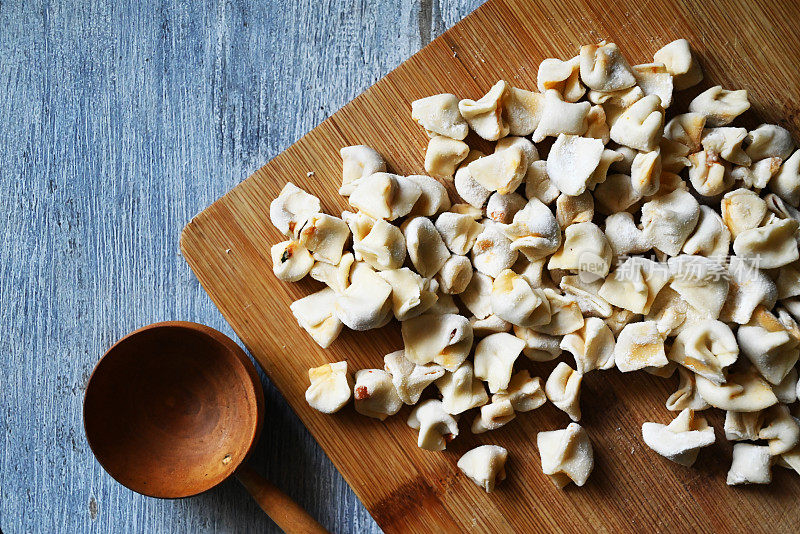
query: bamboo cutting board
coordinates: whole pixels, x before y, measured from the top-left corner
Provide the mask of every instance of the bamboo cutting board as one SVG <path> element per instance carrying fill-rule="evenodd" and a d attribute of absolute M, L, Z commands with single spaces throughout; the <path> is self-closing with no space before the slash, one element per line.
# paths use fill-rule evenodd
<path fill-rule="evenodd" d="M 474 437 L 469 431 L 472 413 L 461 419 L 461 435 L 441 454 L 416 448 L 416 432 L 405 425 L 409 407 L 383 423 L 359 415 L 350 407 L 330 417 L 311 410 L 304 400 L 308 368 L 345 358 L 352 369 L 383 367 L 383 355 L 402 347 L 398 324 L 367 333 L 344 332 L 329 350 L 321 350 L 293 320 L 288 304 L 320 288 L 314 280 L 287 285 L 272 276 L 269 246 L 284 239 L 268 220 L 268 206 L 288 180 L 319 197 L 326 212 L 338 215 L 349 206 L 337 192 L 341 174 L 339 147 L 367 143 L 385 156 L 392 172 L 422 175 L 427 136 L 410 118 L 410 101 L 445 91 L 477 100 L 500 77 L 518 87 L 534 89 L 538 63 L 547 57 L 573 58 L 580 45 L 607 38 L 617 43 L 632 64 L 649 62 L 657 48 L 678 37 L 689 38 L 705 69 L 705 82 L 678 100 L 677 107 L 710 85 L 748 89 L 753 106 L 744 123 L 752 127 L 762 120 L 781 124 L 797 135 L 800 130 L 800 49 L 798 31 L 800 11 L 796 2 L 683 1 L 614 3 L 583 0 L 492 0 L 396 69 L 196 217 L 186 226 L 181 239 L 182 252 L 207 292 L 380 525 L 387 532 L 495 531 L 499 532 L 566 531 L 796 531 L 800 518 L 800 476 L 776 467 L 770 487 L 727 487 L 724 479 L 731 460 L 731 447 L 722 437 L 722 418 L 716 410 L 709 420 L 716 426 L 718 443 L 702 451 L 694 468 L 685 468 L 661 458 L 642 444 L 640 429 L 643 421 L 669 422 L 676 414 L 665 409 L 664 400 L 677 388 L 677 378 L 663 379 L 642 373 L 594 372 L 584 378 L 581 423 L 593 438 L 596 466 L 586 486 L 557 490 L 542 473 L 535 441 L 537 432 L 566 427 L 568 416 L 549 405 L 522 415 L 502 429 Z M 509 449 L 508 479 L 488 496 L 458 471 L 456 460 L 471 447 L 491 442 Z M 544 379 L 556 363 L 535 364 L 521 362 Z"/>

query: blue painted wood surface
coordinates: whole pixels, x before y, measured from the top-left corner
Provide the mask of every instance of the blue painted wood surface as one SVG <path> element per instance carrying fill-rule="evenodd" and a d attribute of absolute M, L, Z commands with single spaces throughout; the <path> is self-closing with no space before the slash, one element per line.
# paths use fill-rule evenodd
<path fill-rule="evenodd" d="M 0 528 L 5 532 L 268 532 L 277 530 L 233 480 L 192 500 L 164 501 L 139 496 L 116 483 L 95 462 L 82 431 L 81 402 L 87 378 L 100 354 L 124 333 L 151 322 L 173 319 L 194 320 L 233 334 L 178 253 L 178 233 L 190 218 L 478 5 L 480 0 L 339 0 L 225 0 L 198 2 L 174 0 L 0 0 L 0 391 L 2 397 L 0 459 Z M 263 377 L 268 403 L 266 428 L 254 458 L 255 467 L 291 495 L 333 532 L 378 532 L 374 522 L 274 387 Z"/>

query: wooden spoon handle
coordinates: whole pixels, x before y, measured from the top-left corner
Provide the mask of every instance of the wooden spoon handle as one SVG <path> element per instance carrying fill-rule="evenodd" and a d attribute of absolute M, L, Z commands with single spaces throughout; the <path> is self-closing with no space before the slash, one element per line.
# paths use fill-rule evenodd
<path fill-rule="evenodd" d="M 327 534 L 326 530 L 313 518 L 287 495 L 257 473 L 248 464 L 242 464 L 236 471 L 237 478 L 265 513 L 287 534 Z"/>

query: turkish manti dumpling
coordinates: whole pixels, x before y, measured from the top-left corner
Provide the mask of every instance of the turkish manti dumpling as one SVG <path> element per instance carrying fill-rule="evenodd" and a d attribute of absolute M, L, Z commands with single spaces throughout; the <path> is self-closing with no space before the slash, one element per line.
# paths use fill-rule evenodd
<path fill-rule="evenodd" d="M 458 83 L 446 84 L 435 94 L 416 93 L 406 106 L 387 106 L 381 121 L 395 123 L 394 138 L 357 138 L 347 129 L 338 159 L 319 159 L 317 172 L 295 170 L 271 192 L 266 262 L 277 280 L 298 284 L 288 293 L 272 288 L 276 302 L 287 301 L 298 326 L 280 332 L 297 346 L 288 351 L 310 362 L 307 402 L 315 412 L 333 414 L 352 402 L 357 412 L 382 421 L 409 404 L 405 417 L 419 448 L 437 455 L 459 436 L 459 417 L 472 433 L 507 438 L 518 434 L 506 430 L 549 401 L 573 421 L 566 429 L 542 431 L 537 438 L 543 471 L 557 486 L 585 484 L 594 463 L 589 431 L 574 422 L 596 418 L 605 378 L 644 370 L 644 380 L 673 380 L 667 389 L 636 385 L 631 391 L 673 392 L 659 399 L 675 418 L 643 422 L 640 439 L 656 453 L 682 466 L 695 466 L 715 437 L 706 412 L 725 411 L 724 438 L 735 443 L 727 484 L 769 483 L 773 464 L 800 471 L 800 412 L 788 408 L 800 397 L 800 152 L 792 125 L 761 124 L 749 118 L 749 91 L 705 81 L 701 61 L 686 38 L 652 45 L 650 58 L 633 65 L 619 44 L 608 41 L 585 44 L 564 57 L 549 57 L 537 65 L 534 81 L 521 77 L 477 87 L 473 94 L 458 94 Z M 505 477 L 505 458 L 518 452 L 485 444 L 462 455 L 458 468 L 488 493 Z M 337 187 L 349 211 L 327 212 L 337 199 L 316 196 Z M 326 361 L 316 347 L 347 351 Z M 420 134 L 400 144 L 408 125 Z M 405 107 L 410 116 L 404 125 L 396 113 Z M 385 327 L 376 337 L 364 332 Z"/>

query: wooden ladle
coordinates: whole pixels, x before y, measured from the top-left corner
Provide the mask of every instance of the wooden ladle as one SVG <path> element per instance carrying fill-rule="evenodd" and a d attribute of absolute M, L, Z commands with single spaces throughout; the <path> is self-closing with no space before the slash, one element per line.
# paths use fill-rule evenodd
<path fill-rule="evenodd" d="M 200 324 L 185 322 L 164 322 L 147 326 L 128 334 L 109 349 L 96 366 L 89 380 L 84 399 L 84 425 L 89 445 L 99 462 L 109 474 L 126 487 L 144 495 L 162 498 L 180 498 L 196 495 L 208 490 L 234 474 L 270 518 L 287 533 L 311 533 L 327 531 L 286 495 L 244 463 L 255 447 L 263 424 L 264 395 L 256 369 L 242 349 L 222 333 Z"/>

